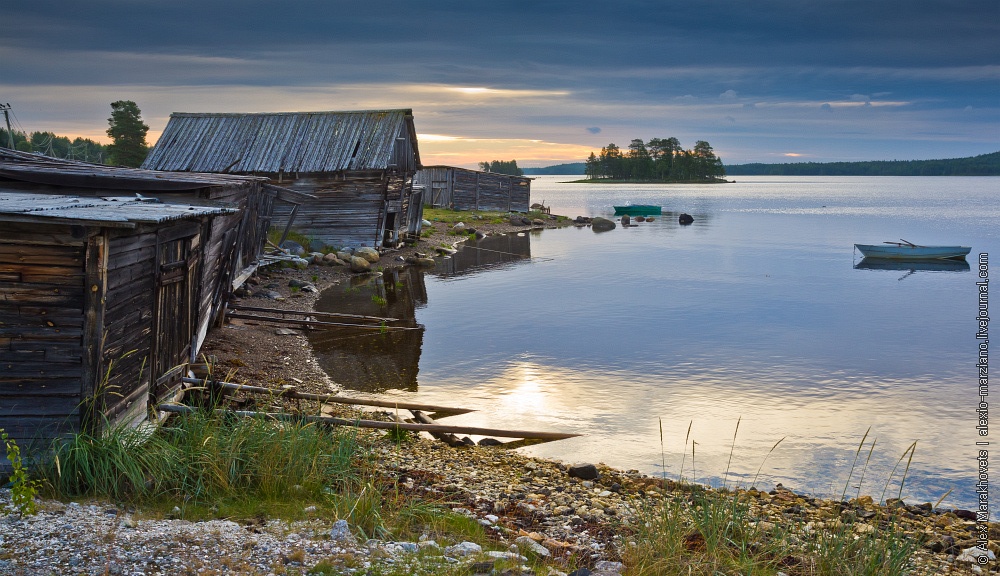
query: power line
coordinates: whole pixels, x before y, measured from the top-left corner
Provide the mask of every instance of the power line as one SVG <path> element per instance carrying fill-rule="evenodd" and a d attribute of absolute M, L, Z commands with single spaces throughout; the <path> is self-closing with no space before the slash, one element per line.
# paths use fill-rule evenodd
<path fill-rule="evenodd" d="M 5 119 L 7 128 L 7 133 L 9 146 L 12 150 L 14 148 L 13 137 L 10 121 L 9 115 L 11 107 L 12 106 L 8 103 L 4 104 L 0 104 L 0 110 L 2 110 L 4 114 Z"/>

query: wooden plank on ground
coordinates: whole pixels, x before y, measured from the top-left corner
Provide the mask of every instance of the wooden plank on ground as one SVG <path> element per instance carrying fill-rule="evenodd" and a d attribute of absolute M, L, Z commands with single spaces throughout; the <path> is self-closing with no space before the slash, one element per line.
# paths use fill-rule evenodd
<path fill-rule="evenodd" d="M 306 311 L 287 310 L 278 308 L 236 305 L 231 307 L 234 311 L 255 312 L 262 312 L 275 314 L 294 315 L 310 316 L 318 318 L 351 318 L 371 320 L 379 322 L 383 321 L 387 322 L 401 320 L 397 318 L 370 316 L 345 313 Z"/>
<path fill-rule="evenodd" d="M 337 426 L 346 426 L 387 430 L 402 429 L 420 432 L 437 432 L 530 439 L 550 441 L 570 438 L 580 436 L 580 434 L 519 430 L 507 430 L 467 426 L 392 422 L 369 420 L 336 418 L 320 416 L 302 416 L 289 414 L 231 410 L 219 410 L 223 413 L 247 417 L 263 417 L 277 420 L 309 422 Z M 157 410 L 181 413 L 191 413 L 198 410 L 195 408 L 181 405 L 167 404 L 159 404 Z"/>
<path fill-rule="evenodd" d="M 383 400 L 354 398 L 347 397 L 334 394 L 327 395 L 299 392 L 293 388 L 279 390 L 242 384 L 193 378 L 183 378 L 182 381 L 189 384 L 215 386 L 231 391 L 237 391 L 281 397 L 294 398 L 317 401 L 325 403 L 372 406 L 409 410 L 414 409 L 455 415 L 473 412 L 474 410 L 460 408 Z"/>
<path fill-rule="evenodd" d="M 283 324 L 288 324 L 303 327 L 309 327 L 313 326 L 322 327 L 348 327 L 366 330 L 383 330 L 387 331 L 408 330 L 419 330 L 423 328 L 419 327 L 410 327 L 390 326 L 374 324 L 364 324 L 335 322 L 301 319 L 292 319 L 257 315 L 231 311 L 227 313 L 227 318 L 250 320 Z"/>

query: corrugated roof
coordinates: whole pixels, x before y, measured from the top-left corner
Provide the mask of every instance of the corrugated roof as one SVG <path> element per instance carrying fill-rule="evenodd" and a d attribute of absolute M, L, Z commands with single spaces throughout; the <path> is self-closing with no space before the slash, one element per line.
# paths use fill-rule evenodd
<path fill-rule="evenodd" d="M 250 182 L 265 180 L 257 177 L 185 172 L 167 172 L 108 166 L 55 158 L 0 148 L 0 176 L 15 180 L 40 184 L 121 190 L 163 191 L 178 190 L 189 190 L 214 186 L 246 185 Z"/>
<path fill-rule="evenodd" d="M 197 205 L 188 203 L 164 203 L 158 199 L 139 195 L 98 197 L 36 193 L 4 190 L 0 187 L 0 221 L 17 222 L 71 221 L 75 223 L 99 224 L 104 226 L 132 228 L 141 223 L 156 223 L 210 215 L 231 214 L 239 211 L 234 208 L 206 202 Z"/>
<path fill-rule="evenodd" d="M 401 170 L 415 169 L 420 165 L 411 109 L 335 112 L 257 113 L 173 113 L 159 140 L 143 164 L 144 169 L 230 173 L 310 173 L 355 170 L 379 170 L 394 166 Z M 405 139 L 401 150 L 397 138 Z"/>

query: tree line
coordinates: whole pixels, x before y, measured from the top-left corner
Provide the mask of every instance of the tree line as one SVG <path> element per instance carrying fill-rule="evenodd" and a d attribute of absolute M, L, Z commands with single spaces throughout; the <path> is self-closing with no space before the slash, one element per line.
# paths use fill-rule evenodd
<path fill-rule="evenodd" d="M 523 170 L 517 166 L 516 160 L 505 161 L 497 160 L 479 163 L 479 169 L 484 172 L 489 172 L 517 176 L 523 176 L 524 174 Z"/>
<path fill-rule="evenodd" d="M 725 169 L 720 158 L 716 156 L 711 145 L 705 141 L 699 139 L 691 150 L 684 149 L 677 138 L 654 138 L 645 143 L 640 139 L 633 139 L 625 151 L 613 143 L 602 148 L 599 156 L 591 152 L 585 164 L 585 174 L 590 180 L 605 179 L 636 181 L 704 181 L 709 182 L 723 179 L 726 173 Z"/>
<path fill-rule="evenodd" d="M 955 176 L 1000 175 L 1000 152 L 964 158 L 930 160 L 839 162 L 823 163 L 809 162 L 772 164 L 755 163 L 731 166 L 727 168 L 730 175 L 755 175 L 828 176 Z"/>
<path fill-rule="evenodd" d="M 37 153 L 52 157 L 71 159 L 102 164 L 108 157 L 107 146 L 91 140 L 78 137 L 72 140 L 68 137 L 60 136 L 48 131 L 34 131 L 29 134 L 21 131 L 13 130 L 9 132 L 4 128 L 0 128 L 0 147 L 11 148 L 22 152 Z"/>
<path fill-rule="evenodd" d="M 134 101 L 117 101 L 111 104 L 112 112 L 106 132 L 112 140 L 112 144 L 104 145 L 92 140 L 79 137 L 71 140 L 67 137 L 45 131 L 25 132 L 12 129 L 0 128 L 0 147 L 11 148 L 22 152 L 37 153 L 52 157 L 103 164 L 132 167 L 140 166 L 148 153 L 149 147 L 146 142 L 146 137 L 149 127 L 141 120 L 141 111 Z"/>

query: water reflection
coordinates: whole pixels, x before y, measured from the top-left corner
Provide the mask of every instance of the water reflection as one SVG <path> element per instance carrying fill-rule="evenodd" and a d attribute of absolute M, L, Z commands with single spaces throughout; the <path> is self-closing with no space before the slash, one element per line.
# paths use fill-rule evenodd
<path fill-rule="evenodd" d="M 817 190 L 793 183 L 783 187 L 767 182 L 721 187 L 664 187 L 656 193 L 580 185 L 561 196 L 544 192 L 559 213 L 605 215 L 621 200 L 659 204 L 672 210 L 653 221 L 599 235 L 583 227 L 486 240 L 509 243 L 499 247 L 476 241 L 432 272 L 404 272 L 422 295 L 425 273 L 428 296 L 411 296 L 418 320 L 428 327 L 413 343 L 391 341 L 396 335 L 353 334 L 362 343 L 325 352 L 324 368 L 345 387 L 379 392 L 417 402 L 464 405 L 479 411 L 449 419 L 448 423 L 585 433 L 582 437 L 531 447 L 530 453 L 570 460 L 585 459 L 675 477 L 686 454 L 685 475 L 693 475 L 687 428 L 697 445 L 697 479 L 725 477 L 751 483 L 777 440 L 787 438 L 767 459 L 757 486 L 781 482 L 796 489 L 838 498 L 844 490 L 861 437 L 871 429 L 864 451 L 878 438 L 861 490 L 878 498 L 887 485 L 893 497 L 899 491 L 897 461 L 914 440 L 920 441 L 902 495 L 909 501 L 934 501 L 953 488 L 942 506 L 975 505 L 975 493 L 967 488 L 976 468 L 965 447 L 975 445 L 974 427 L 969 425 L 970 371 L 976 357 L 969 324 L 975 315 L 975 281 L 966 263 L 858 263 L 850 250 L 856 238 L 887 233 L 943 244 L 956 243 L 955 229 L 984 250 L 996 249 L 996 200 L 991 196 L 974 204 L 990 218 L 967 214 L 965 202 L 942 207 L 940 183 L 869 179 Z M 324 309 L 402 317 L 417 326 L 412 312 L 373 308 L 377 284 Z M 955 179 L 962 186 L 949 197 L 987 197 L 978 188 Z M 695 216 L 690 228 L 677 224 L 681 210 Z M 740 431 L 731 468 L 729 458 L 737 419 Z M 480 273 L 494 266 L 506 268 L 501 274 Z M 382 291 L 396 285 L 386 277 Z M 871 190 L 888 190 L 871 200 Z M 419 360 L 419 392 L 414 377 Z"/>
<path fill-rule="evenodd" d="M 434 274 L 444 277 L 449 277 L 472 273 L 485 268 L 507 267 L 513 263 L 522 262 L 531 257 L 530 237 L 528 233 L 513 234 L 490 236 L 480 239 L 473 238 L 465 242 L 457 253 L 447 258 L 438 259 Z"/>
<path fill-rule="evenodd" d="M 893 260 L 882 258 L 864 258 L 854 265 L 854 269 L 873 270 L 906 271 L 911 273 L 919 271 L 950 272 L 966 272 L 970 270 L 968 262 L 964 260 L 952 260 L 944 259 L 938 260 L 916 261 Z"/>
<path fill-rule="evenodd" d="M 342 312 L 395 319 L 383 331 L 377 331 L 346 327 L 311 332 L 309 338 L 322 368 L 335 381 L 346 389 L 365 392 L 378 393 L 394 390 L 416 392 L 418 387 L 417 376 L 424 335 L 424 327 L 416 322 L 416 310 L 428 303 L 423 271 L 417 268 L 390 269 L 384 273 L 352 277 L 347 287 L 335 286 L 325 291 L 315 305 L 318 312 Z M 530 234 L 521 233 L 468 240 L 452 257 L 439 259 L 433 273 L 444 278 L 454 277 L 523 262 L 531 257 Z"/>
<path fill-rule="evenodd" d="M 427 294 L 422 273 L 393 269 L 382 274 L 351 277 L 348 287 L 336 286 L 324 291 L 316 305 L 318 311 L 344 312 L 397 319 L 387 324 L 385 330 L 376 331 L 345 327 L 310 332 L 309 338 L 318 358 L 320 365 L 331 378 L 346 389 L 370 392 L 382 392 L 389 389 L 416 391 L 418 366 L 425 328 L 416 322 L 415 309 L 427 304 Z"/>

